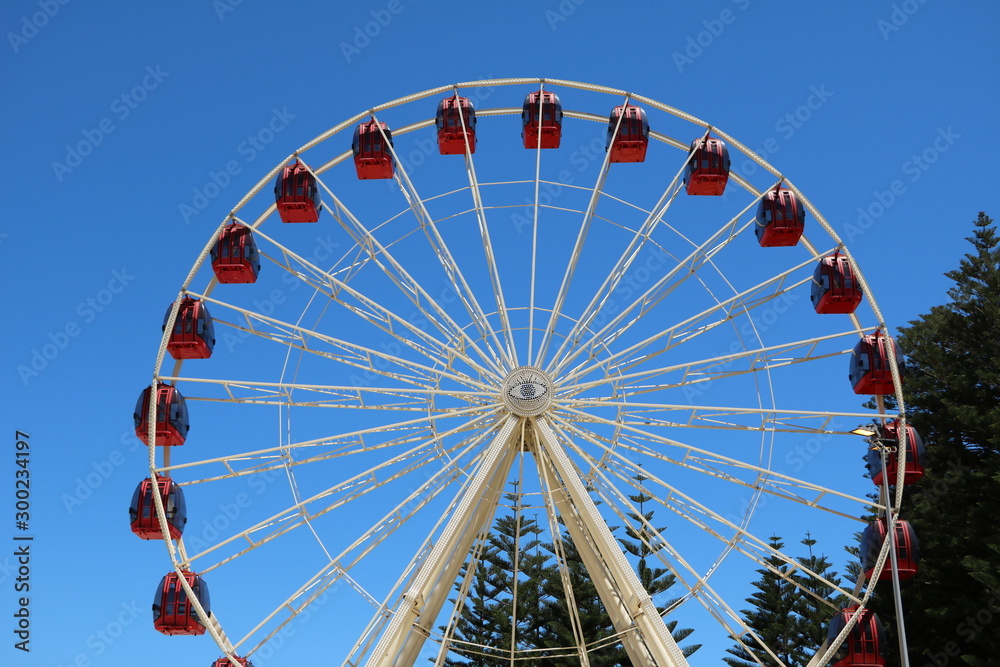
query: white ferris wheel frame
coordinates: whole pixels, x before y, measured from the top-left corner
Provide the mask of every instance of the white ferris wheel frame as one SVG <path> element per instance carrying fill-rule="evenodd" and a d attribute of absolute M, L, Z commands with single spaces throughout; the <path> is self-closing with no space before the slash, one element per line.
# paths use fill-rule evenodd
<path fill-rule="evenodd" d="M 228 213 L 202 249 L 180 289 L 158 348 L 152 382 L 216 384 L 232 402 L 294 405 L 291 392 L 307 392 L 317 397 L 306 402 L 331 408 L 368 405 L 360 396 L 377 395 L 380 388 L 362 386 L 297 385 L 294 381 L 210 380 L 181 376 L 182 361 L 163 372 L 168 339 L 182 298 L 193 295 L 209 304 L 227 305 L 212 296 L 215 278 L 201 291 L 190 289 L 221 230 L 232 221 L 243 222 L 281 254 L 269 259 L 427 359 L 427 364 L 331 336 L 229 304 L 244 321 L 229 324 L 252 335 L 263 335 L 304 353 L 321 353 L 311 345 L 322 342 L 324 356 L 374 374 L 411 384 L 411 389 L 382 392 L 402 414 L 397 422 L 381 426 L 404 434 L 391 444 L 414 445 L 387 465 L 423 454 L 426 462 L 436 458 L 427 452 L 441 449 L 447 438 L 496 422 L 484 433 L 461 441 L 446 452 L 470 451 L 490 440 L 450 507 L 441 537 L 420 547 L 392 594 L 398 600 L 391 609 L 386 601 L 370 600 L 380 609 L 354 652 L 367 653 L 369 666 L 412 665 L 431 627 L 420 627 L 420 620 L 435 620 L 470 550 L 477 559 L 481 535 L 489 527 L 503 484 L 519 450 L 530 450 L 536 457 L 550 516 L 574 517 L 565 522 L 633 663 L 669 667 L 688 665 L 583 484 L 568 451 L 580 453 L 573 440 L 586 441 L 606 452 L 595 478 L 612 476 L 634 488 L 628 454 L 649 456 L 752 488 L 755 499 L 763 493 L 837 513 L 823 506 L 824 498 L 837 497 L 858 503 L 859 510 L 872 502 L 693 446 L 653 435 L 640 422 L 592 417 L 623 437 L 609 442 L 553 413 L 529 418 L 499 411 L 484 416 L 481 407 L 467 410 L 471 420 L 465 429 L 450 429 L 420 443 L 405 429 L 457 413 L 428 414 L 427 402 L 454 394 L 440 386 L 442 379 L 466 384 L 463 398 L 476 395 L 483 406 L 495 402 L 496 387 L 453 369 L 450 360 L 458 357 L 482 376 L 501 376 L 519 363 L 474 161 L 468 144 L 464 161 L 495 298 L 496 311 L 484 309 L 467 283 L 438 228 L 393 148 L 397 174 L 394 179 L 447 274 L 478 335 L 469 335 L 322 180 L 323 173 L 351 157 L 350 149 L 311 170 L 323 189 L 325 208 L 403 291 L 437 331 L 424 332 L 347 281 L 330 274 L 259 229 L 275 209 L 274 203 L 257 218 L 245 221 L 238 214 L 259 192 L 264 191 L 284 165 L 369 116 L 377 120 L 379 112 L 437 95 L 490 86 L 534 86 L 615 94 L 626 101 L 657 109 L 713 133 L 795 193 L 817 223 L 848 259 L 881 331 L 888 328 L 858 265 L 832 226 L 785 175 L 719 128 L 650 98 L 615 88 L 544 78 L 477 80 L 425 90 L 363 111 L 314 138 L 272 168 Z M 626 402 L 649 413 L 671 412 L 678 416 L 664 425 L 749 430 L 740 424 L 737 415 L 757 414 L 768 427 L 760 430 L 831 434 L 828 423 L 837 416 L 856 420 L 900 419 L 899 475 L 892 495 L 887 483 L 875 508 L 889 520 L 889 536 L 902 501 L 902 476 L 905 462 L 905 412 L 894 346 L 887 346 L 898 410 L 887 415 L 881 396 L 877 396 L 878 414 Z M 553 308 L 535 307 L 535 264 L 539 215 L 541 146 L 536 151 L 528 359 L 521 361 L 535 366 L 555 342 L 551 336 L 603 189 L 609 163 L 606 155 Z M 252 654 L 331 585 L 342 578 L 367 597 L 348 570 L 332 557 L 330 567 L 314 575 L 239 641 L 230 640 L 213 614 L 206 630 L 230 658 Z M 573 360 L 587 347 L 562 355 L 571 340 L 590 331 L 589 322 L 629 266 L 680 188 L 677 185 L 683 165 L 544 371 L 565 378 L 585 377 L 594 367 Z M 766 567 L 765 558 L 777 557 L 799 571 L 825 582 L 863 609 L 874 588 L 861 592 L 863 577 L 852 592 L 837 587 L 678 489 L 673 489 L 673 511 L 684 513 L 727 545 Z M 185 482 L 203 482 L 289 468 L 284 454 L 290 446 L 303 450 L 344 441 L 363 432 L 171 465 L 169 448 L 148 447 L 150 476 L 220 463 L 228 472 Z M 250 545 L 238 553 L 198 570 L 204 574 L 347 501 L 337 501 L 311 516 L 305 508 L 317 498 L 307 498 L 195 555 L 188 555 L 183 540 L 164 539 L 176 572 L 190 569 L 220 547 L 243 540 Z M 679 371 L 685 379 L 734 359 L 752 359 L 756 369 L 765 369 L 813 359 L 818 338 L 636 372 L 622 378 L 653 377 Z M 791 269 L 658 333 L 654 339 L 670 345 L 684 335 L 685 329 L 736 308 L 756 308 L 791 288 L 785 283 Z M 689 592 L 738 640 L 754 633 L 711 587 L 706 574 L 675 569 L 684 557 L 665 541 L 657 546 L 676 560 L 670 570 Z M 739 221 L 756 199 L 673 269 L 694 271 L 741 231 Z M 628 309 L 591 336 L 591 347 L 631 324 L 665 295 L 657 291 L 671 275 L 662 278 Z M 399 506 L 425 504 L 441 489 L 444 467 Z M 835 640 L 819 650 L 810 665 L 825 665 L 858 619 L 860 609 Z M 566 413 L 582 414 L 595 400 L 571 397 L 559 402 Z M 851 328 L 828 337 L 858 336 L 871 328 L 850 314 Z M 564 110 L 566 118 L 607 123 L 606 115 Z M 476 109 L 479 118 L 520 113 L 520 107 Z M 651 130 L 649 138 L 686 151 L 688 143 Z M 759 200 L 763 192 L 734 171 L 729 178 Z M 170 535 L 162 498 L 152 495 L 163 535 Z M 433 125 L 433 119 L 422 120 L 392 131 L 395 137 Z M 151 392 L 148 442 L 155 442 L 156 394 Z M 724 471 L 726 466 L 753 471 L 758 475 L 752 484 Z M 811 257 L 794 269 L 824 256 L 804 235 L 800 241 Z M 895 555 L 885 539 L 875 571 L 892 558 L 895 574 Z M 181 583 L 192 604 L 205 619 L 206 612 L 182 576 Z M 704 517 L 735 530 L 733 539 L 716 533 Z M 622 359 L 655 341 L 647 340 L 614 354 Z M 405 468 L 377 484 L 384 485 L 413 468 Z M 345 294 L 366 308 L 352 307 L 340 295 Z M 249 652 L 242 649 L 251 638 L 261 638 Z M 305 456 L 295 466 L 325 458 Z M 535 322 L 536 313 L 549 324 L 542 329 Z M 360 482 L 357 477 L 340 482 L 342 487 Z M 493 330 L 491 320 L 500 320 L 501 331 Z M 380 530 L 390 525 L 384 521 L 372 527 Z M 401 371 L 382 371 L 383 363 Z"/>

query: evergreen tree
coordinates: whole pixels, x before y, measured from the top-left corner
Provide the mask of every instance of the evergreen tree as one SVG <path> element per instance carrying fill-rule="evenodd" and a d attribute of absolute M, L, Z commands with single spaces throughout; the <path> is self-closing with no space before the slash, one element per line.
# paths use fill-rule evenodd
<path fill-rule="evenodd" d="M 500 589 L 491 583 L 492 576 L 489 570 L 489 562 L 484 560 L 477 568 L 453 635 L 455 639 L 477 645 L 494 646 L 498 640 L 497 629 Z M 477 648 L 453 648 L 451 653 L 443 663 L 449 667 L 498 667 L 503 664 L 499 657 L 481 654 Z M 464 577 L 467 566 L 463 566 L 461 582 Z M 490 547 L 484 547 L 484 555 Z M 456 660 L 455 655 L 463 656 Z"/>
<path fill-rule="evenodd" d="M 644 505 L 653 498 L 640 490 L 638 494 L 629 496 L 630 500 L 638 506 L 639 514 L 628 513 L 634 524 L 627 527 L 627 533 L 632 539 L 619 539 L 624 551 L 638 559 L 636 570 L 643 587 L 653 597 L 665 592 L 676 583 L 676 577 L 666 569 L 657 567 L 650 568 L 646 559 L 662 549 L 665 545 L 655 540 L 649 532 L 645 525 L 652 525 L 653 511 L 644 512 Z M 688 628 L 677 630 L 677 621 L 667 621 L 667 628 L 678 645 L 695 630 Z M 694 644 L 682 648 L 682 652 L 686 658 L 699 649 L 701 644 Z M 662 615 L 677 599 L 673 599 L 657 605 L 657 609 Z M 647 479 L 641 473 L 633 478 L 641 484 Z M 662 534 L 666 527 L 656 527 L 656 533 Z"/>
<path fill-rule="evenodd" d="M 839 608 L 843 602 L 835 594 L 835 589 L 812 576 L 797 574 L 793 577 L 800 585 L 794 607 L 797 618 L 797 625 L 795 636 L 797 647 L 807 658 L 801 665 L 805 665 L 826 639 L 828 624 L 835 612 L 825 601 L 829 601 Z M 840 586 L 840 580 L 831 569 L 832 563 L 823 555 L 816 555 L 813 551 L 816 542 L 808 532 L 802 543 L 808 550 L 808 555 L 798 560 L 804 567 L 834 584 Z"/>
<path fill-rule="evenodd" d="M 488 646 L 488 649 L 455 647 L 444 663 L 449 666 L 490 667 L 509 666 L 512 639 L 516 650 L 537 648 L 545 632 L 546 620 L 538 611 L 543 604 L 541 582 L 544 575 L 545 557 L 540 553 L 538 535 L 541 531 L 534 519 L 523 515 L 520 495 L 515 492 L 505 496 L 512 504 L 512 512 L 497 518 L 483 551 L 454 633 L 455 640 Z M 519 660 L 518 666 L 535 667 L 539 662 Z"/>
<path fill-rule="evenodd" d="M 1000 648 L 1000 532 L 996 528 L 996 518 L 1000 513 L 1000 243 L 991 218 L 980 212 L 970 242 L 974 249 L 961 260 L 959 268 L 946 274 L 954 283 L 948 294 L 951 301 L 901 328 L 898 342 L 906 360 L 903 387 L 909 418 L 927 445 L 926 474 L 919 484 L 908 486 L 901 517 L 911 522 L 921 543 L 921 558 L 919 574 L 902 588 L 910 656 L 916 660 L 980 666 L 995 665 Z M 891 597 L 882 593 L 873 606 L 887 627 L 895 623 Z"/>
<path fill-rule="evenodd" d="M 791 580 L 790 565 L 778 557 L 773 555 L 765 560 L 768 567 L 757 570 L 761 577 L 753 585 L 757 590 L 746 600 L 753 608 L 741 611 L 747 626 L 787 665 L 805 665 L 796 638 L 799 629 L 795 609 L 799 593 Z M 738 644 L 726 651 L 733 657 L 725 657 L 724 662 L 731 667 L 758 667 L 755 657 L 766 665 L 775 663 L 768 654 L 748 632 L 742 639 L 747 648 Z M 772 536 L 768 544 L 773 550 L 781 551 L 784 546 L 779 536 Z"/>
<path fill-rule="evenodd" d="M 610 641 L 616 631 L 607 612 L 570 536 L 564 532 L 563 543 L 574 596 L 585 640 L 591 645 L 600 644 L 600 648 L 591 651 L 588 656 L 592 667 L 632 667 L 623 643 Z M 627 513 L 634 524 L 627 527 L 627 534 L 632 539 L 618 538 L 624 552 L 638 559 L 636 566 L 637 574 L 647 593 L 654 597 L 668 590 L 675 582 L 675 578 L 666 568 L 650 567 L 647 558 L 663 547 L 654 540 L 646 524 L 652 525 L 653 511 L 644 511 L 644 504 L 653 498 L 641 492 L 628 498 L 638 506 L 639 514 Z M 553 632 L 551 640 L 553 646 L 571 646 L 575 644 L 569 613 L 558 570 L 554 566 L 549 585 L 552 608 L 549 614 Z M 667 627 L 678 645 L 692 633 L 694 629 L 676 629 L 677 621 L 669 621 Z M 553 667 L 578 667 L 579 659 L 574 657 L 546 662 Z M 685 657 L 692 654 L 702 645 L 697 644 L 681 647 Z M 674 601 L 670 600 L 656 607 L 661 615 Z M 646 478 L 641 475 L 634 478 L 641 484 Z M 545 545 L 549 550 L 554 552 L 554 545 Z M 655 528 L 659 533 L 666 528 Z"/>
<path fill-rule="evenodd" d="M 576 646 L 577 642 L 574 636 L 571 614 L 575 611 L 579 619 L 581 634 L 588 646 L 599 645 L 603 647 L 587 653 L 591 667 L 616 667 L 629 664 L 626 658 L 622 663 L 621 645 L 609 639 L 617 633 L 601 601 L 597 590 L 578 550 L 568 532 L 564 532 L 561 540 L 575 610 L 571 610 L 558 565 L 553 562 L 548 570 L 544 584 L 548 600 L 544 613 L 550 630 L 546 640 L 546 646 L 552 649 Z M 578 667 L 581 661 L 577 655 L 565 656 L 548 659 L 545 663 L 546 667 Z M 543 545 L 551 553 L 556 554 L 555 544 L 550 543 Z"/>

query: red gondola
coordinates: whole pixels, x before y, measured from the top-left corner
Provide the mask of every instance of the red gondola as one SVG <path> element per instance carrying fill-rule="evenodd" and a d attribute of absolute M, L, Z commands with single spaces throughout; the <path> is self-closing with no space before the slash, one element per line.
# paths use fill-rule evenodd
<path fill-rule="evenodd" d="M 815 311 L 820 314 L 849 314 L 854 312 L 862 299 L 862 292 L 860 286 L 854 276 L 852 267 L 847 257 L 836 253 L 821 259 L 814 272 L 811 294 L 811 298 Z"/>
<path fill-rule="evenodd" d="M 185 400 L 181 394 L 174 386 L 161 382 L 157 384 L 155 446 L 178 446 L 183 445 L 189 430 L 188 413 Z M 150 387 L 146 387 L 141 393 L 134 412 L 135 431 L 140 440 L 149 445 L 148 439 Z"/>
<path fill-rule="evenodd" d="M 168 341 L 167 350 L 174 359 L 202 359 L 211 357 L 215 342 L 213 322 L 205 303 L 198 299 L 186 297 L 181 301 L 171 334 Z M 167 310 L 161 330 L 165 330 L 170 315 L 174 307 L 172 303 Z"/>
<path fill-rule="evenodd" d="M 793 191 L 781 187 L 780 183 L 764 194 L 759 204 L 756 219 L 755 234 L 761 247 L 795 246 L 804 231 L 805 210 Z"/>
<path fill-rule="evenodd" d="M 854 348 L 850 363 L 849 378 L 855 393 L 872 395 L 879 394 L 890 394 L 894 392 L 894 388 L 889 361 L 887 346 L 891 340 L 896 358 L 900 359 L 900 354 L 894 341 L 880 331 L 863 337 Z"/>
<path fill-rule="evenodd" d="M 277 176 L 274 187 L 276 206 L 282 223 L 316 223 L 323 207 L 319 196 L 317 183 L 315 178 L 303 163 L 297 161 L 290 165 L 286 165 Z"/>
<path fill-rule="evenodd" d="M 884 667 L 887 663 L 887 644 L 882 626 L 876 614 L 869 609 L 864 609 L 859 616 L 856 623 L 829 663 L 831 667 Z M 851 606 L 841 609 L 828 626 L 828 641 L 833 641 L 846 625 L 850 618 L 859 607 Z"/>
<path fill-rule="evenodd" d="M 212 667 L 233 667 L 233 662 L 227 657 L 222 657 L 213 663 Z M 235 656 L 233 658 L 238 665 L 242 665 L 244 667 L 253 667 L 253 663 L 248 659 Z"/>
<path fill-rule="evenodd" d="M 467 97 L 446 97 L 439 103 L 436 116 L 437 137 L 440 155 L 465 155 L 467 138 L 469 153 L 476 153 L 476 111 Z"/>
<path fill-rule="evenodd" d="M 137 487 L 133 495 L 129 511 L 132 532 L 141 538 L 147 540 L 164 538 L 155 510 L 154 499 L 154 489 L 157 489 L 165 510 L 170 539 L 178 539 L 181 535 L 187 520 L 186 513 L 186 506 L 182 489 L 168 477 L 157 477 L 157 482 L 155 486 L 150 478 L 143 480 Z"/>
<path fill-rule="evenodd" d="M 522 109 L 522 135 L 523 144 L 526 149 L 548 148 L 560 148 L 563 112 L 560 100 L 555 93 L 543 91 L 528 93 L 524 101 Z"/>
<path fill-rule="evenodd" d="M 918 573 L 919 546 L 915 532 L 910 524 L 903 520 L 895 520 L 896 535 L 893 546 L 896 552 L 899 580 L 908 580 Z M 870 582 L 873 578 L 878 556 L 887 535 L 887 523 L 884 517 L 879 520 L 871 522 L 862 535 L 860 551 L 865 575 Z M 891 554 L 886 560 L 877 580 L 892 580 Z"/>
<path fill-rule="evenodd" d="M 610 163 L 644 162 L 648 145 L 649 126 L 645 111 L 640 107 L 632 105 L 616 106 L 610 114 L 607 135 L 606 150 L 610 151 Z"/>
<path fill-rule="evenodd" d="M 154 628 L 163 634 L 172 635 L 200 635 L 205 633 L 206 626 L 189 600 L 180 582 L 180 578 L 176 572 L 171 572 L 162 578 L 155 595 L 152 607 L 154 624 Z M 207 615 L 211 616 L 209 594 L 207 585 L 202 578 L 195 573 L 184 571 L 183 576 L 192 589 Z"/>
<path fill-rule="evenodd" d="M 693 140 L 690 147 L 687 179 L 687 195 L 697 195 L 718 196 L 723 194 L 729 178 L 731 161 L 725 143 L 719 139 L 707 137 Z"/>
<path fill-rule="evenodd" d="M 883 465 L 881 452 L 877 449 L 869 449 L 866 458 L 868 473 L 874 483 L 880 487 L 883 483 L 883 474 L 888 474 L 888 480 L 891 485 L 895 485 L 897 480 L 899 456 L 898 452 L 899 432 L 899 420 L 892 420 L 884 425 L 876 425 L 877 437 L 880 443 L 887 445 L 891 448 L 885 453 L 885 471 Z M 924 473 L 924 460 L 925 450 L 920 436 L 913 426 L 908 424 L 906 428 L 906 459 L 904 469 L 903 484 L 907 485 L 915 483 L 921 479 Z"/>
<path fill-rule="evenodd" d="M 389 179 L 393 177 L 394 171 L 394 163 L 391 151 L 392 143 L 391 131 L 385 123 L 379 123 L 373 119 L 359 124 L 355 131 L 352 146 L 354 161 L 359 179 Z"/>
<path fill-rule="evenodd" d="M 254 283 L 260 270 L 259 254 L 250 228 L 234 221 L 224 229 L 211 251 L 211 257 L 213 270 L 219 283 L 229 284 L 242 283 Z"/>

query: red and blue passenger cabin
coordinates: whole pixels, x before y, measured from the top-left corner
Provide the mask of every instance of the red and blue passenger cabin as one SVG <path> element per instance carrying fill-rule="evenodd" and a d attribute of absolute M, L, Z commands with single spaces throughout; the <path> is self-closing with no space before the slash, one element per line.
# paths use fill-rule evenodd
<path fill-rule="evenodd" d="M 893 394 L 894 390 L 891 368 L 889 361 L 888 345 L 892 344 L 895 357 L 899 360 L 900 354 L 894 340 L 879 331 L 862 337 L 855 347 L 850 360 L 849 379 L 856 394 L 875 395 Z"/>
<path fill-rule="evenodd" d="M 224 228 L 211 251 L 212 268 L 219 283 L 227 284 L 252 283 L 256 281 L 260 268 L 259 253 L 250 228 L 235 221 Z"/>
<path fill-rule="evenodd" d="M 849 314 L 854 312 L 863 298 L 862 290 L 855 277 L 851 263 L 846 256 L 836 253 L 821 258 L 814 272 L 811 293 L 811 298 L 815 311 L 820 314 Z"/>
<path fill-rule="evenodd" d="M 359 124 L 355 131 L 352 143 L 353 156 L 358 178 L 363 180 L 370 179 L 392 179 L 394 174 L 394 162 L 391 149 L 393 145 L 391 132 L 386 123 L 379 123 L 373 119 Z"/>
<path fill-rule="evenodd" d="M 609 117 L 607 136 L 606 149 L 610 154 L 609 162 L 613 163 L 644 162 L 648 146 L 649 126 L 645 110 L 639 106 L 631 105 L 615 106 Z"/>
<path fill-rule="evenodd" d="M 895 520 L 895 536 L 893 547 L 896 553 L 897 567 L 900 580 L 907 580 L 912 578 L 918 573 L 919 545 L 915 532 L 909 522 L 902 520 Z M 885 541 L 888 530 L 885 517 L 872 521 L 862 534 L 860 553 L 865 575 L 869 582 L 873 580 L 878 557 Z M 883 581 L 892 579 L 892 564 L 890 555 L 886 559 L 877 579 Z"/>
<path fill-rule="evenodd" d="M 167 344 L 167 350 L 174 359 L 202 359 L 211 357 L 215 342 L 214 325 L 205 303 L 201 300 L 190 297 L 186 297 L 181 300 Z M 165 330 L 175 304 L 171 304 L 167 310 L 161 330 Z"/>
<path fill-rule="evenodd" d="M 322 208 L 322 203 L 318 193 L 317 181 L 305 164 L 297 160 L 294 164 L 284 166 L 276 178 L 274 188 L 277 211 L 283 223 L 316 223 Z"/>
<path fill-rule="evenodd" d="M 835 653 L 829 663 L 830 667 L 886 667 L 888 654 L 884 630 L 876 614 L 869 609 L 864 609 L 844 641 Z M 833 618 L 828 627 L 828 641 L 832 642 L 846 626 L 858 607 L 850 606 L 840 610 Z"/>
<path fill-rule="evenodd" d="M 521 135 L 525 149 L 550 149 L 559 148 L 561 140 L 563 113 L 561 102 L 555 93 L 544 91 L 537 91 L 528 94 L 524 101 L 522 109 L 522 131 Z"/>
<path fill-rule="evenodd" d="M 440 101 L 436 114 L 437 139 L 440 155 L 465 155 L 467 145 L 470 154 L 475 153 L 477 140 L 476 129 L 477 122 L 475 109 L 470 101 L 464 97 L 450 96 Z"/>
<path fill-rule="evenodd" d="M 874 484 L 879 486 L 883 485 L 884 475 L 888 475 L 888 483 L 893 486 L 897 482 L 899 467 L 899 443 L 900 439 L 899 420 L 891 420 L 885 424 L 876 426 L 878 441 L 889 448 L 885 453 L 885 468 L 880 449 L 869 449 L 866 458 L 868 473 Z M 909 485 L 918 482 L 924 474 L 925 449 L 919 434 L 912 425 L 907 424 L 905 431 L 905 446 L 906 452 L 903 474 L 903 485 Z"/>
<path fill-rule="evenodd" d="M 139 483 L 133 495 L 129 511 L 132 532 L 144 540 L 163 539 L 162 531 L 155 509 L 154 494 L 159 494 L 165 511 L 170 539 L 179 539 L 187 521 L 185 500 L 181 487 L 170 478 L 157 476 L 155 484 L 149 477 Z"/>
<path fill-rule="evenodd" d="M 723 141 L 717 138 L 705 137 L 693 141 L 690 146 L 686 187 L 687 194 L 691 195 L 712 196 L 719 196 L 723 194 L 729 179 L 731 161 L 728 153 L 728 149 Z"/>
<path fill-rule="evenodd" d="M 184 396 L 173 386 L 159 381 L 156 387 L 156 405 L 155 446 L 179 446 L 184 444 L 189 428 L 188 413 Z M 146 387 L 141 393 L 133 414 L 136 436 L 148 446 L 149 413 L 150 387 Z"/>
<path fill-rule="evenodd" d="M 207 619 L 202 620 L 190 601 L 180 582 L 180 578 L 176 572 L 171 572 L 162 578 L 152 605 L 154 628 L 161 633 L 168 635 L 200 635 L 205 634 Z M 202 578 L 195 573 L 184 571 L 183 576 L 193 591 L 206 613 L 210 615 L 210 601 L 208 587 Z"/>
<path fill-rule="evenodd" d="M 212 664 L 212 667 L 233 667 L 233 662 L 227 657 L 222 657 Z M 248 659 L 235 656 L 233 658 L 238 665 L 244 667 L 254 667 L 252 662 Z"/>
<path fill-rule="evenodd" d="M 759 245 L 763 247 L 774 247 L 793 246 L 797 244 L 804 230 L 805 209 L 793 191 L 783 188 L 779 185 L 764 193 L 759 203 L 756 218 L 755 232 Z"/>

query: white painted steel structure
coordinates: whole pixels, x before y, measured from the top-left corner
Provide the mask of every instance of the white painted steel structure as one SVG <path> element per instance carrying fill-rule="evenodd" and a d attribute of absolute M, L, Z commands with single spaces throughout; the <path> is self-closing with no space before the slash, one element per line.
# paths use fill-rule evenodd
<path fill-rule="evenodd" d="M 835 451 L 855 468 L 862 452 L 848 431 L 859 423 L 905 415 L 860 410 L 843 371 L 857 337 L 886 325 L 852 257 L 867 298 L 855 316 L 816 316 L 805 299 L 816 260 L 834 250 L 851 256 L 833 228 L 790 181 L 738 141 L 692 116 L 643 96 L 605 87 L 546 78 L 466 82 L 425 91 L 363 111 L 315 138 L 273 168 L 233 207 L 198 256 L 178 295 L 204 299 L 215 319 L 218 341 L 212 360 L 166 363 L 163 336 L 153 379 L 176 384 L 190 403 L 192 435 L 179 452 L 150 448 L 150 471 L 175 478 L 188 490 L 191 521 L 183 539 L 166 543 L 175 568 L 198 571 L 215 589 L 237 580 L 245 597 L 230 601 L 216 594 L 209 632 L 228 655 L 254 656 L 294 623 L 347 604 L 354 611 L 336 627 L 354 627 L 353 617 L 372 617 L 338 658 L 343 665 L 408 666 L 423 658 L 490 651 L 515 665 L 531 656 L 574 655 L 583 666 L 603 644 L 583 635 L 574 614 L 575 645 L 531 651 L 524 637 L 510 636 L 506 649 L 463 643 L 455 625 L 498 512 L 541 515 L 565 584 L 569 584 L 562 541 L 571 538 L 633 665 L 687 665 L 662 617 L 697 624 L 696 641 L 709 642 L 712 623 L 729 638 L 783 663 L 740 619 L 741 598 L 724 592 L 777 558 L 806 580 L 864 605 L 870 589 L 847 590 L 819 576 L 756 533 L 749 519 L 765 504 L 796 531 L 795 517 L 842 526 L 829 544 L 846 544 L 870 501 L 851 479 L 821 460 Z M 761 192 L 783 179 L 811 212 L 805 235 L 796 248 L 759 248 L 752 237 L 753 217 Z M 217 285 L 208 254 L 221 228 L 235 219 L 251 227 L 265 259 L 257 285 Z M 735 165 L 726 197 L 689 197 L 682 192 L 688 143 L 708 130 L 728 143 Z M 281 225 L 269 189 L 282 165 L 298 157 L 319 180 L 325 208 L 317 225 Z M 646 107 L 653 131 L 646 165 L 611 165 L 601 149 L 610 107 L 628 102 Z M 566 117 L 562 149 L 524 151 L 517 135 L 521 98 L 541 86 L 562 96 Z M 349 147 L 352 128 L 370 116 L 390 123 L 396 172 L 392 181 L 355 181 Z M 479 148 L 462 156 L 439 156 L 433 141 L 433 111 L 440 97 L 467 95 L 477 104 Z M 649 597 L 618 542 L 617 525 L 648 546 L 649 558 L 677 579 L 668 601 Z M 901 501 L 902 484 L 875 505 L 893 519 Z M 817 465 L 788 470 L 789 452 L 805 452 Z M 845 633 L 817 654 L 813 664 L 824 665 Z M 658 511 L 657 526 L 643 518 L 652 504 Z M 572 586 L 562 591 L 575 610 Z"/>

